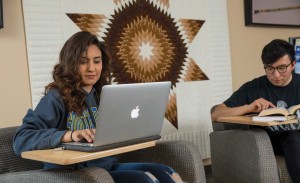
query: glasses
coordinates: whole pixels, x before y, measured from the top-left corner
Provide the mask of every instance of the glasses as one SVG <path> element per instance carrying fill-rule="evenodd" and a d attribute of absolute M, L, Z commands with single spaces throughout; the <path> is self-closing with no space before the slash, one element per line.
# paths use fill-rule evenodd
<path fill-rule="evenodd" d="M 287 67 L 288 67 L 293 63 L 291 62 L 290 64 L 286 65 L 281 65 L 277 67 L 268 66 L 264 66 L 264 68 L 266 72 L 266 73 L 271 74 L 273 74 L 275 70 L 275 69 L 280 73 L 285 73 L 287 71 Z"/>

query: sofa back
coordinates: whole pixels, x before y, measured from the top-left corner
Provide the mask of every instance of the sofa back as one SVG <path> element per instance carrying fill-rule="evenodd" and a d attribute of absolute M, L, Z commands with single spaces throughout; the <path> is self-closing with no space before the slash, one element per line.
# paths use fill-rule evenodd
<path fill-rule="evenodd" d="M 18 127 L 14 127 L 0 128 L 0 174 L 11 172 L 27 171 L 28 170 L 42 169 L 43 167 L 43 163 L 36 161 L 29 160 L 16 156 L 13 150 L 13 137 Z"/>

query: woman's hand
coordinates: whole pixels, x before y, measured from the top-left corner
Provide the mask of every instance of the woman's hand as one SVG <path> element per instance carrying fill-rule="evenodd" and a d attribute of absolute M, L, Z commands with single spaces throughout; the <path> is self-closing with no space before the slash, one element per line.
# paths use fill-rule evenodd
<path fill-rule="evenodd" d="M 84 139 L 88 142 L 90 143 L 94 141 L 95 135 L 94 137 L 95 131 L 95 129 L 85 129 L 83 130 L 77 130 L 73 131 L 72 135 L 71 139 L 72 137 L 72 140 L 76 142 L 81 140 Z"/>
<path fill-rule="evenodd" d="M 95 129 L 85 129 L 81 130 L 77 130 L 71 131 L 67 131 L 62 138 L 61 142 L 70 142 L 74 141 L 77 142 L 83 139 L 84 139 L 88 142 L 90 143 L 94 141 L 95 135 L 94 137 L 95 131 Z"/>

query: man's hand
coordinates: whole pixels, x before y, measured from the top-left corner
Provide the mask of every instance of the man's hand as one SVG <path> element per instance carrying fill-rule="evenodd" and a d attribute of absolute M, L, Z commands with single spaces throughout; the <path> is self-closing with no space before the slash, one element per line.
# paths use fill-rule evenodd
<path fill-rule="evenodd" d="M 249 112 L 259 112 L 265 109 L 267 109 L 271 107 L 276 107 L 275 105 L 268 101 L 262 98 L 260 98 L 256 100 L 250 104 L 249 105 Z"/>

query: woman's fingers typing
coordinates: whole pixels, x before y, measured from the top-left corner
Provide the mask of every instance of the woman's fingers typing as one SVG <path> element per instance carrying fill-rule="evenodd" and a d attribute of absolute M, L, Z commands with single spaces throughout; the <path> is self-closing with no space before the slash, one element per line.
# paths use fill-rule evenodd
<path fill-rule="evenodd" d="M 95 131 L 95 129 L 86 129 L 82 130 L 77 130 L 73 132 L 73 137 L 74 141 L 79 141 L 83 139 L 84 139 L 88 142 L 93 142 L 95 135 L 94 137 Z"/>

